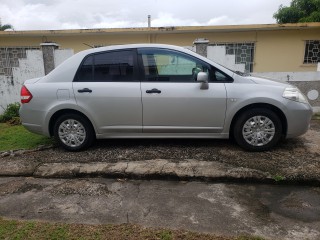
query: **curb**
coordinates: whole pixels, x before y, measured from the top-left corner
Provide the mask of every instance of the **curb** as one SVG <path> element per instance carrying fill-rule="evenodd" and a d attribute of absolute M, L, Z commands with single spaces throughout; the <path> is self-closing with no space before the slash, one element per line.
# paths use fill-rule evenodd
<path fill-rule="evenodd" d="M 270 174 L 258 170 L 240 167 L 234 167 L 217 162 L 199 161 L 193 159 L 177 162 L 171 160 L 155 159 L 154 160 L 140 161 L 108 163 L 95 162 L 91 163 L 47 163 L 39 164 L 31 162 L 20 161 L 10 162 L 5 162 L 0 170 L 0 176 L 22 176 L 42 178 L 63 178 L 86 177 L 102 177 L 113 178 L 117 177 L 139 179 L 155 179 L 204 180 L 248 180 L 262 182 L 269 182 L 275 181 Z"/>
<path fill-rule="evenodd" d="M 154 160 L 136 161 L 123 161 L 112 163 L 104 163 L 100 162 L 84 163 L 71 162 L 67 163 L 45 163 L 41 164 L 33 162 L 19 161 L 13 161 L 3 162 L 0 171 L 0 177 L 19 177 L 52 178 L 80 178 L 89 177 L 119 178 L 155 180 L 180 180 L 216 182 L 232 182 L 241 183 L 245 182 L 254 183 L 279 184 L 294 184 L 311 185 L 320 186 L 320 179 L 307 179 L 300 176 L 289 175 L 288 177 L 284 176 L 274 176 L 269 173 L 254 169 L 240 167 L 236 167 L 218 162 L 200 161 L 192 159 L 176 162 L 172 160 L 160 159 L 152 159 Z"/>

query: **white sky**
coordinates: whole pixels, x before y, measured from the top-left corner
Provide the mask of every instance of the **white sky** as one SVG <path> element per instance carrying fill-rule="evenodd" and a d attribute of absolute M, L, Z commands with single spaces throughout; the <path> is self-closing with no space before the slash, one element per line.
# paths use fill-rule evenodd
<path fill-rule="evenodd" d="M 0 0 L 0 17 L 3 24 L 9 23 L 13 25 L 16 30 L 74 29 L 87 28 L 112 28 L 135 27 L 147 27 L 147 14 L 152 16 L 152 27 L 167 26 L 184 26 L 207 25 L 228 25 L 251 24 L 259 24 L 276 23 L 272 16 L 278 9 L 281 4 L 288 6 L 292 0 L 204 0 L 200 1 L 180 0 L 89 0 Z"/>

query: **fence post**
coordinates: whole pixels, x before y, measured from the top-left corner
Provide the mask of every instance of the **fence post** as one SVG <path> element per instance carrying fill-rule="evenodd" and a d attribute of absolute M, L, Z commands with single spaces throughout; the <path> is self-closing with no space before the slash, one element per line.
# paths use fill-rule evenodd
<path fill-rule="evenodd" d="M 59 45 L 55 43 L 42 43 L 40 44 L 43 55 L 43 59 L 44 65 L 45 75 L 46 75 L 50 72 L 55 68 L 54 55 L 55 48 L 56 49 L 58 49 Z"/>
<path fill-rule="evenodd" d="M 207 57 L 207 49 L 209 42 L 210 41 L 204 38 L 200 38 L 196 39 L 193 43 L 195 45 L 196 49 L 196 53 L 197 53 L 205 57 Z"/>

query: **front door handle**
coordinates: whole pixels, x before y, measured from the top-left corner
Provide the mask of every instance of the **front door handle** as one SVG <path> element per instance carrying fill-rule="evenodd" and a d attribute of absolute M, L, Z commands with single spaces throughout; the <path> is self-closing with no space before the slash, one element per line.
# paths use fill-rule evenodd
<path fill-rule="evenodd" d="M 84 89 L 79 89 L 78 92 L 81 93 L 85 93 L 86 92 L 91 93 L 92 91 L 93 90 L 86 88 L 82 88 Z"/>
<path fill-rule="evenodd" d="M 146 90 L 146 93 L 150 94 L 155 93 L 160 94 L 161 92 L 162 91 L 155 88 L 154 88 L 150 90 Z"/>

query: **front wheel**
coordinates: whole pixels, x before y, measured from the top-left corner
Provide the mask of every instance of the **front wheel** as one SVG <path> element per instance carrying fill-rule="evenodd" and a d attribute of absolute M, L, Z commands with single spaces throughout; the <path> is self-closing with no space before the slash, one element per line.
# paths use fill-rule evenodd
<path fill-rule="evenodd" d="M 254 109 L 250 109 L 241 114 L 237 120 L 234 126 L 234 137 L 237 143 L 242 147 L 247 150 L 252 151 L 263 151 L 268 150 L 277 144 L 281 138 L 282 134 L 282 124 L 280 119 L 277 114 L 268 109 L 256 108 Z"/>
<path fill-rule="evenodd" d="M 85 149 L 89 147 L 93 142 L 95 137 L 94 135 L 94 131 L 90 123 L 87 119 L 82 116 L 75 114 L 65 114 L 58 118 L 55 124 L 54 129 L 54 136 L 57 142 L 65 149 L 69 151 L 77 151 Z"/>

